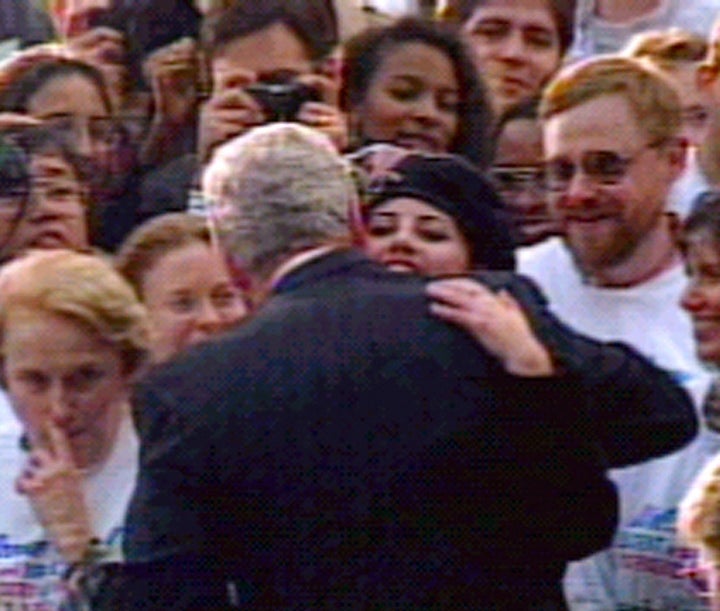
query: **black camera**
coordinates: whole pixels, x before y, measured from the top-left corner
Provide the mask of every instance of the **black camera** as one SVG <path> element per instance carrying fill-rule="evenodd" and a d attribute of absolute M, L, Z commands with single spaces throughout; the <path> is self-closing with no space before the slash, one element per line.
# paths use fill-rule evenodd
<path fill-rule="evenodd" d="M 321 101 L 321 96 L 317 90 L 305 84 L 295 81 L 276 82 L 270 81 L 260 81 L 244 88 L 258 102 L 266 115 L 268 122 L 291 121 L 295 120 L 300 109 L 305 102 L 312 101 Z"/>

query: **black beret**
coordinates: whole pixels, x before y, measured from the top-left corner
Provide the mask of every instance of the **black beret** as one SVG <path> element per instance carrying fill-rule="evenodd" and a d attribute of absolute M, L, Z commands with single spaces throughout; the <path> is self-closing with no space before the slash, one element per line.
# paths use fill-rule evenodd
<path fill-rule="evenodd" d="M 473 166 L 462 157 L 446 155 L 409 154 L 380 176 L 372 180 L 368 189 L 368 197 L 363 206 L 365 215 L 374 207 L 388 200 L 403 197 L 418 199 L 451 216 L 471 246 L 471 255 L 474 266 L 482 269 L 515 270 L 514 242 L 508 213 L 502 200 L 490 182 Z"/>

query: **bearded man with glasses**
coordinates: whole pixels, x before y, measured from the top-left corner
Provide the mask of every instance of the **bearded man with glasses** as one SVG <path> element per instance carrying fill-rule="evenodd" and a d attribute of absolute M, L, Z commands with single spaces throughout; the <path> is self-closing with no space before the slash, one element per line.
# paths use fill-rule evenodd
<path fill-rule="evenodd" d="M 681 103 L 669 80 L 634 59 L 607 56 L 567 67 L 548 85 L 541 102 L 546 185 L 550 210 L 559 223 L 562 236 L 520 251 L 520 271 L 534 278 L 545 292 L 556 315 L 578 330 L 599 339 L 626 341 L 669 372 L 693 394 L 699 409 L 708 386 L 708 376 L 695 356 L 690 321 L 678 304 L 687 280 L 674 238 L 675 218 L 668 212 L 667 199 L 671 186 L 684 169 L 685 145 L 681 137 Z M 677 506 L 696 471 L 720 445 L 720 437 L 705 428 L 689 446 L 664 458 L 612 472 L 621 496 L 621 520 L 614 544 L 609 550 L 571 566 L 565 583 L 572 609 L 705 609 L 693 582 L 676 577 L 692 554 L 676 544 L 674 526 Z"/>

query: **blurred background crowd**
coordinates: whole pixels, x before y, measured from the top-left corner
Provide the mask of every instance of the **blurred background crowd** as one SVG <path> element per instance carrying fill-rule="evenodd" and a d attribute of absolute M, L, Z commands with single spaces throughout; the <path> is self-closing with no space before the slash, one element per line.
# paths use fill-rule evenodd
<path fill-rule="evenodd" d="M 610 548 L 570 564 L 563 581 L 570 610 L 716 610 L 720 553 L 720 386 L 715 390 L 720 349 L 720 25 L 720 0 L 0 0 L 0 381 L 0 608 L 67 609 L 66 569 L 87 556 L 90 538 L 106 559 L 119 559 L 123 520 L 137 473 L 138 440 L 130 419 L 131 388 L 144 372 L 243 323 L 267 296 L 268 287 L 254 284 L 237 252 L 225 252 L 211 218 L 223 215 L 203 185 L 203 172 L 223 145 L 269 123 L 294 122 L 322 132 L 348 163 L 359 197 L 347 207 L 348 243 L 394 272 L 436 277 L 490 270 L 518 271 L 534 280 L 557 318 L 592 338 L 626 343 L 666 372 L 693 398 L 700 430 L 681 450 L 669 442 L 665 454 L 610 467 L 620 498 L 618 529 Z M 267 196 L 269 188 L 258 175 L 253 186 Z M 267 235 L 267 253 L 277 245 Z"/>

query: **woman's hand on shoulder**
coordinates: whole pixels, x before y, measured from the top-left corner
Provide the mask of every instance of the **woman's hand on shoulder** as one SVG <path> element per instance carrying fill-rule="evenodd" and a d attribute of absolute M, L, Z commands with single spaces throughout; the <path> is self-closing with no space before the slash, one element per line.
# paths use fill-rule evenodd
<path fill-rule="evenodd" d="M 554 366 L 549 352 L 534 333 L 523 309 L 507 290 L 495 293 L 480 283 L 470 278 L 453 278 L 433 281 L 427 285 L 426 291 L 431 300 L 430 309 L 432 314 L 467 331 L 484 348 L 503 363 L 505 370 L 514 375 L 528 377 L 550 376 L 554 374 Z"/>

